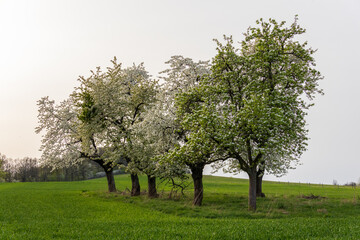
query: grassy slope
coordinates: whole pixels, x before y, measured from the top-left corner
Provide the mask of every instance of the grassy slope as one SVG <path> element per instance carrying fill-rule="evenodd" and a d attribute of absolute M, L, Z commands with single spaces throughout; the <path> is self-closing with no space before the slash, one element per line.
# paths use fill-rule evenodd
<path fill-rule="evenodd" d="M 247 180 L 206 176 L 204 183 L 205 187 L 204 206 L 200 207 L 191 207 L 191 189 L 187 192 L 185 198 L 179 198 L 175 200 L 169 200 L 166 187 L 160 199 L 149 200 L 144 196 L 132 198 L 125 194 L 106 194 L 106 179 L 100 179 L 78 182 L 46 183 L 0 183 L 0 239 L 243 239 L 352 239 L 358 239 L 360 235 L 360 207 L 359 190 L 348 187 L 343 187 L 265 182 L 264 188 L 267 198 L 258 200 L 258 210 L 255 214 L 247 211 Z M 130 177 L 125 175 L 115 177 L 118 189 L 123 190 L 130 187 Z M 325 198 L 313 199 L 306 199 L 299 196 L 311 194 L 319 195 Z M 146 186 L 145 178 L 141 178 L 142 187 Z M 160 192 L 164 187 L 160 186 Z"/>

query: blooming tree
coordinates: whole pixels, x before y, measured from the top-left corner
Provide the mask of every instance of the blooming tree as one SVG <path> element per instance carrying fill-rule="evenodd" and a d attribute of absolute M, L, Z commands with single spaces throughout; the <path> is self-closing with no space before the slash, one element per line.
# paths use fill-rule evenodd
<path fill-rule="evenodd" d="M 201 94 L 197 94 L 194 89 L 198 86 L 201 78 L 210 73 L 210 64 L 206 61 L 195 62 L 189 58 L 185 58 L 181 56 L 173 56 L 167 63 L 171 67 L 161 73 L 167 74 L 162 78 L 165 82 L 163 87 L 164 93 L 164 101 L 167 105 L 163 112 L 163 118 L 166 119 L 166 126 L 173 131 L 172 138 L 175 145 L 170 148 L 167 154 L 164 155 L 163 161 L 169 163 L 176 164 L 180 166 L 184 165 L 190 168 L 192 177 L 194 184 L 194 197 L 193 204 L 201 206 L 203 197 L 203 188 L 202 179 L 204 166 L 211 163 L 226 158 L 218 152 L 214 152 L 214 148 L 211 142 L 206 140 L 206 138 L 200 138 L 201 134 L 206 135 L 206 132 L 196 132 L 198 138 L 189 142 L 189 138 L 192 134 L 193 128 L 184 127 L 184 116 L 191 113 L 200 107 L 203 101 Z M 194 143 L 197 139 L 198 141 Z"/>
<path fill-rule="evenodd" d="M 191 132 L 188 139 L 191 144 L 202 147 L 201 143 L 208 143 L 212 151 L 236 161 L 237 167 L 249 175 L 249 210 L 256 210 L 256 189 L 258 173 L 265 168 L 269 171 L 276 172 L 289 165 L 289 161 L 298 159 L 306 149 L 307 131 L 305 124 L 306 111 L 312 104 L 308 102 L 313 99 L 316 93 L 322 93 L 318 86 L 318 81 L 323 78 L 318 71 L 314 69 L 315 62 L 312 56 L 315 51 L 307 47 L 307 43 L 300 43 L 293 38 L 306 31 L 297 24 L 297 17 L 291 27 L 285 27 L 285 22 L 278 23 L 271 18 L 268 23 L 261 19 L 257 21 L 258 27 L 248 29 L 240 49 L 235 48 L 231 37 L 225 37 L 225 45 L 218 41 L 217 54 L 213 60 L 210 75 L 201 79 L 200 84 L 189 94 L 182 96 L 182 110 L 186 108 L 197 95 L 202 102 L 198 108 L 193 108 L 191 112 L 185 113 L 182 122 L 183 127 Z"/>
<path fill-rule="evenodd" d="M 82 161 L 89 160 L 93 161 L 100 165 L 104 170 L 106 174 L 108 183 L 108 188 L 109 192 L 115 192 L 116 190 L 115 182 L 113 172 L 114 163 L 109 160 L 107 156 L 104 155 L 104 150 L 102 147 L 102 139 L 94 135 L 89 137 L 88 139 L 91 143 L 86 142 L 84 137 L 81 133 L 82 122 L 79 118 L 79 114 L 80 109 L 77 105 L 76 100 L 73 96 L 71 96 L 56 106 L 55 101 L 49 99 L 49 97 L 43 97 L 38 102 L 38 116 L 39 124 L 36 129 L 36 133 L 44 132 L 42 139 L 42 144 L 40 150 L 43 152 L 40 160 L 42 165 L 51 167 L 53 169 L 58 169 L 81 163 Z"/>
<path fill-rule="evenodd" d="M 144 170 L 143 166 L 143 162 L 147 157 L 146 148 L 142 146 L 145 142 L 140 139 L 141 135 L 138 130 L 142 121 L 144 121 L 145 112 L 150 108 L 155 100 L 157 82 L 151 79 L 145 70 L 143 64 L 137 65 L 123 69 L 120 63 L 115 59 L 111 61 L 113 65 L 104 72 L 99 68 L 88 78 L 80 77 L 80 87 L 74 92 L 73 96 L 77 99 L 77 103 L 80 107 L 80 111 L 79 118 L 81 122 L 80 130 L 86 150 L 93 144 L 93 136 L 101 140 L 100 144 L 104 152 L 104 154 L 110 162 L 115 162 L 120 159 L 126 162 L 127 170 L 131 173 L 132 187 L 131 195 L 135 196 L 140 194 L 140 186 L 137 174 Z"/>

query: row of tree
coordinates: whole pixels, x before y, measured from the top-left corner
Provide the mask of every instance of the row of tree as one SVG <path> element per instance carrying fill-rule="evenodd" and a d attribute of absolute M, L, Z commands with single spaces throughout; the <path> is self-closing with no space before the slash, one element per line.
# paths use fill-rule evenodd
<path fill-rule="evenodd" d="M 39 159 L 35 158 L 25 157 L 26 158 L 13 159 L 9 158 L 4 155 L 0 154 L 0 181 L 11 182 L 35 182 L 58 181 L 73 181 L 84 180 L 103 176 L 101 170 L 97 165 L 87 161 L 80 163 L 82 164 L 60 168 L 53 170 L 47 166 L 41 165 Z M 120 170 L 116 171 L 120 173 Z"/>
<path fill-rule="evenodd" d="M 318 82 L 322 77 L 315 67 L 313 55 L 315 51 L 307 47 L 307 43 L 300 43 L 294 38 L 306 31 L 298 25 L 296 16 L 294 23 L 285 28 L 285 22 L 278 23 L 272 19 L 267 22 L 261 19 L 257 21 L 258 27 L 249 28 L 240 46 L 236 48 L 231 37 L 224 37 L 224 43 L 217 41 L 217 53 L 212 62 L 206 61 L 195 62 L 189 58 L 174 55 L 167 63 L 169 68 L 161 73 L 160 79 L 154 79 L 149 76 L 142 64 L 125 68 L 114 58 L 112 66 L 103 71 L 99 67 L 88 77 L 79 77 L 80 84 L 67 99 L 57 105 L 46 96 L 38 101 L 39 111 L 37 133 L 44 132 L 41 149 L 43 164 L 55 168 L 59 168 L 79 163 L 86 159 L 95 162 L 104 169 L 108 182 L 108 191 L 113 192 L 117 190 L 112 172 L 115 166 L 123 164 L 131 175 L 132 186 L 131 195 L 135 196 L 140 194 L 138 174 L 146 174 L 148 178 L 148 197 L 156 197 L 156 177 L 174 179 L 184 176 L 186 169 L 190 169 L 194 185 L 194 205 L 201 205 L 203 197 L 202 175 L 205 165 L 210 164 L 218 168 L 226 166 L 231 172 L 244 171 L 249 175 L 249 210 L 256 210 L 256 196 L 263 196 L 261 184 L 265 172 L 278 175 L 285 173 L 306 149 L 307 131 L 305 127 L 306 110 L 312 105 L 311 101 L 317 93 L 322 93 L 318 86 Z"/>

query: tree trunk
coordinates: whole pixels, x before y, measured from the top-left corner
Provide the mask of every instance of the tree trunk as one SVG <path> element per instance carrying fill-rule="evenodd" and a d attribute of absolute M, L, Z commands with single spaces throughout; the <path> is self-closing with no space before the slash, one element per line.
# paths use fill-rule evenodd
<path fill-rule="evenodd" d="M 204 164 L 193 164 L 195 165 L 191 165 L 190 168 L 191 169 L 194 186 L 194 194 L 193 205 L 196 206 L 200 206 L 202 205 L 203 195 L 203 182 L 202 184 L 203 172 Z"/>
<path fill-rule="evenodd" d="M 131 196 L 139 196 L 140 194 L 140 186 L 139 179 L 137 174 L 131 174 L 132 187 L 131 192 Z"/>
<path fill-rule="evenodd" d="M 247 173 L 248 173 L 249 179 L 249 192 L 248 205 L 248 209 L 251 211 L 255 211 L 256 209 L 256 186 L 257 186 L 256 182 L 257 178 L 257 174 L 256 167 L 253 167 L 249 169 Z"/>
<path fill-rule="evenodd" d="M 157 198 L 158 196 L 156 186 L 156 177 L 154 177 L 149 175 L 147 176 L 148 178 L 148 197 L 151 198 Z"/>
<path fill-rule="evenodd" d="M 115 180 L 114 179 L 113 170 L 112 168 L 105 171 L 107 179 L 108 187 L 108 191 L 111 192 L 116 192 Z"/>
<path fill-rule="evenodd" d="M 260 169 L 257 171 L 256 188 L 256 196 L 259 197 L 265 197 L 265 195 L 262 191 L 262 181 L 264 174 L 264 169 Z"/>
<path fill-rule="evenodd" d="M 96 160 L 92 160 L 101 166 L 104 170 L 106 174 L 108 186 L 108 191 L 111 192 L 116 192 L 115 179 L 114 181 L 113 169 L 111 165 L 112 164 L 106 163 L 102 160 L 98 159 Z"/>

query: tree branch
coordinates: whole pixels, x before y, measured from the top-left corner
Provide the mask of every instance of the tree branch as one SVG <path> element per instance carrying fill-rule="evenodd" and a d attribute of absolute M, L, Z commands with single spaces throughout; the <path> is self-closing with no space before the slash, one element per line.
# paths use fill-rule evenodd
<path fill-rule="evenodd" d="M 136 117 L 140 109 L 140 106 L 146 104 L 142 102 L 140 103 L 136 106 L 135 111 L 133 117 L 133 121 L 132 119 L 131 125 L 133 125 L 135 123 Z"/>

